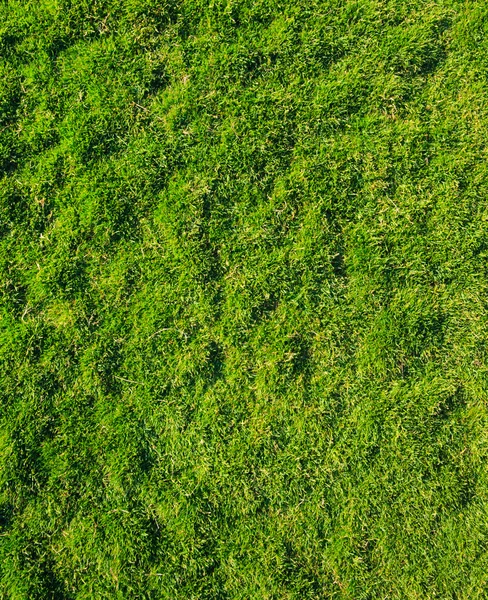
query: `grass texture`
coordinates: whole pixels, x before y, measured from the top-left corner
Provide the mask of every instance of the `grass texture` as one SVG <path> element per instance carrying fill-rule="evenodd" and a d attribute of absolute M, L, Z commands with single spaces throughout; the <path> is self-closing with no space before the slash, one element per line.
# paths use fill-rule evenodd
<path fill-rule="evenodd" d="M 2 0 L 0 8 L 0 594 L 1 600 L 266 600 L 474 600 L 488 597 L 488 154 L 488 4 L 483 0 Z"/>

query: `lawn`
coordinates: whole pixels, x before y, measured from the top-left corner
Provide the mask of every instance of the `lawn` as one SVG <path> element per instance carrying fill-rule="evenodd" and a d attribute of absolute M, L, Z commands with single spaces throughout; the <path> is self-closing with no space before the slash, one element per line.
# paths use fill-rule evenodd
<path fill-rule="evenodd" d="M 488 8 L 485 0 L 3 0 L 0 5 L 0 600 L 474 600 L 488 598 Z"/>

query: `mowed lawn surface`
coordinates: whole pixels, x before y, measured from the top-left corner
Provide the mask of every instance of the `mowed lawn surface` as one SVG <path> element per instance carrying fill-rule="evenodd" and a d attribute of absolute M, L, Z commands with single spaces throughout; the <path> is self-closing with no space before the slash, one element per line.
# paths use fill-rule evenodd
<path fill-rule="evenodd" d="M 359 0 L 7 0 L 0 5 L 0 592 L 1 600 L 95 599 L 242 600 L 474 600 L 488 597 L 488 4 L 484 1 Z"/>

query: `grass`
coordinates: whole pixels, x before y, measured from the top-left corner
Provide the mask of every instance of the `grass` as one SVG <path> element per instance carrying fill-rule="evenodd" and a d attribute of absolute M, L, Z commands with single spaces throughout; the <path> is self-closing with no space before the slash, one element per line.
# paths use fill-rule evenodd
<path fill-rule="evenodd" d="M 1 600 L 93 599 L 248 600 L 252 599 L 469 600 L 488 598 L 488 355 L 488 175 L 486 137 L 488 122 L 488 6 L 484 1 L 316 0 L 5 0 L 0 7 L 0 596 Z"/>

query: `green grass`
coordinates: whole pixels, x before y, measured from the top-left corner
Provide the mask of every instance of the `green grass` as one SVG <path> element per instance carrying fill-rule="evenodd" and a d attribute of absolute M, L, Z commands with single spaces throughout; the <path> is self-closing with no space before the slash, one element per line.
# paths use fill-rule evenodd
<path fill-rule="evenodd" d="M 0 6 L 0 592 L 1 600 L 95 599 L 242 600 L 471 600 L 488 598 L 488 51 L 488 4 L 484 1 L 434 0 L 4 0 Z"/>

